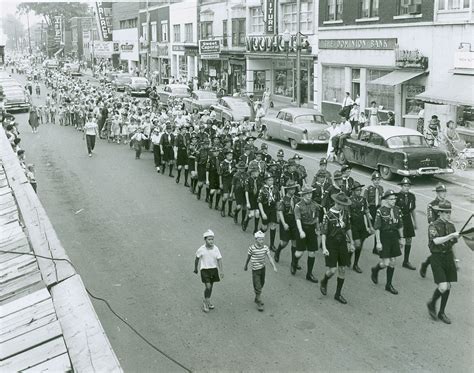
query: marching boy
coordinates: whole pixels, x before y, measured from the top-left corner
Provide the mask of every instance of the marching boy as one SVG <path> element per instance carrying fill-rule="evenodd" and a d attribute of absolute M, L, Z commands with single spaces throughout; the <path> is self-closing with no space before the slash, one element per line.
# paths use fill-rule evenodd
<path fill-rule="evenodd" d="M 208 313 L 210 309 L 215 309 L 214 305 L 210 301 L 214 282 L 219 282 L 224 276 L 222 262 L 222 257 L 218 247 L 214 245 L 214 234 L 210 229 L 203 233 L 205 244 L 198 249 L 196 253 L 194 273 L 198 274 L 198 263 L 201 274 L 201 279 L 205 286 L 203 304 L 202 308 L 204 312 Z"/>
<path fill-rule="evenodd" d="M 249 247 L 247 259 L 244 268 L 247 272 L 249 262 L 251 263 L 252 271 L 252 278 L 255 294 L 255 298 L 254 300 L 257 305 L 258 311 L 263 312 L 264 310 L 264 304 L 261 299 L 262 290 L 265 283 L 265 257 L 267 257 L 272 265 L 275 272 L 277 272 L 277 269 L 272 257 L 271 257 L 269 248 L 264 243 L 265 233 L 259 231 L 254 234 L 255 239 L 255 243 Z"/>

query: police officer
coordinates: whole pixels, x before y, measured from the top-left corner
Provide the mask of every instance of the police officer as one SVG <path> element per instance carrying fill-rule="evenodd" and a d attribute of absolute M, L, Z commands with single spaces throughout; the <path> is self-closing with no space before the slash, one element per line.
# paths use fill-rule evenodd
<path fill-rule="evenodd" d="M 438 218 L 429 224 L 428 232 L 429 240 L 429 247 L 432 254 L 430 259 L 434 280 L 437 286 L 432 298 L 427 305 L 429 314 L 434 320 L 438 319 L 447 324 L 451 324 L 451 320 L 445 315 L 445 308 L 449 297 L 452 282 L 457 282 L 457 265 L 454 253 L 453 248 L 459 237 L 459 232 L 457 232 L 454 225 L 450 222 L 451 216 L 451 203 L 448 201 L 443 201 L 432 207 L 437 212 Z M 436 313 L 436 302 L 441 297 L 441 305 L 438 313 Z"/>
<path fill-rule="evenodd" d="M 286 185 L 283 188 L 285 194 L 278 203 L 277 207 L 279 219 L 279 234 L 280 240 L 279 245 L 275 253 L 274 258 L 276 262 L 279 262 L 281 250 L 283 250 L 291 240 L 291 252 L 292 262 L 295 255 L 296 249 L 296 241 L 299 234 L 294 213 L 294 209 L 296 205 L 301 199 L 296 195 L 296 191 L 298 188 L 298 184 L 294 181 L 288 180 Z"/>
<path fill-rule="evenodd" d="M 369 211 L 372 218 L 372 224 L 374 224 L 375 220 L 376 213 L 379 207 L 380 207 L 381 201 L 384 191 L 383 187 L 380 184 L 380 175 L 378 171 L 374 171 L 371 176 L 372 184 L 365 189 L 363 195 L 366 199 L 369 205 Z M 378 237 L 374 236 L 374 240 L 373 253 L 378 254 L 376 248 L 377 242 L 377 238 Z"/>
<path fill-rule="evenodd" d="M 266 173 L 264 177 L 264 183 L 259 192 L 258 201 L 259 212 L 262 219 L 262 231 L 265 232 L 269 227 L 270 231 L 270 250 L 274 252 L 276 251 L 275 244 L 277 222 L 277 203 L 279 202 L 280 198 L 278 189 L 274 185 L 274 179 L 272 173 Z"/>
<path fill-rule="evenodd" d="M 283 149 L 279 149 L 276 156 L 277 158 L 276 163 L 280 166 L 282 174 L 285 170 L 287 165 L 287 163 L 284 159 L 284 151 Z"/>
<path fill-rule="evenodd" d="M 395 258 L 401 255 L 400 247 L 403 243 L 403 229 L 402 218 L 400 210 L 396 205 L 396 193 L 392 190 L 387 190 L 382 197 L 384 203 L 377 211 L 374 225 L 375 233 L 377 237 L 377 250 L 382 261 L 372 268 L 371 278 L 375 285 L 378 283 L 378 274 L 380 270 L 387 268 L 387 278 L 385 290 L 395 295 L 399 292 L 393 287 L 392 282 L 395 264 Z"/>
<path fill-rule="evenodd" d="M 441 183 L 438 183 L 434 190 L 436 193 L 436 198 L 428 204 L 427 209 L 427 219 L 429 224 L 433 222 L 438 219 L 439 215 L 438 211 L 434 208 L 442 202 L 449 202 L 446 198 L 447 193 L 447 189 L 445 185 Z M 426 275 L 426 272 L 430 264 L 431 255 L 420 265 L 420 274 L 423 279 Z"/>
<path fill-rule="evenodd" d="M 308 251 L 307 266 L 306 280 L 315 283 L 319 282 L 312 272 L 315 261 L 315 255 L 318 245 L 317 232 L 319 232 L 319 206 L 311 199 L 313 191 L 313 188 L 305 185 L 299 193 L 302 200 L 295 205 L 295 212 L 294 212 L 299 235 L 297 239 L 297 248 L 291 266 L 291 274 L 295 275 L 299 260 L 305 251 Z"/>
<path fill-rule="evenodd" d="M 268 146 L 266 143 L 262 143 L 261 145 L 262 159 L 267 165 L 271 162 L 272 158 L 270 154 L 268 154 Z"/>
<path fill-rule="evenodd" d="M 354 244 L 352 235 L 349 215 L 348 211 L 343 207 L 351 205 L 351 200 L 342 192 L 331 196 L 334 201 L 334 206 L 325 214 L 322 225 L 321 231 L 322 249 L 327 270 L 320 284 L 320 290 L 323 295 L 327 295 L 327 284 L 330 278 L 338 271 L 336 292 L 334 298 L 342 304 L 348 303 L 341 293 L 345 278 L 345 267 L 349 266 L 350 262 L 349 253 L 354 251 Z M 349 250 L 347 246 L 348 241 L 350 242 Z"/>
<path fill-rule="evenodd" d="M 332 182 L 332 177 L 331 173 L 327 170 L 327 159 L 325 158 L 321 158 L 319 163 L 320 167 L 318 171 L 320 171 L 324 172 L 325 176 L 324 184 L 331 184 Z"/>
<path fill-rule="evenodd" d="M 412 270 L 417 270 L 409 261 L 410 256 L 412 239 L 415 235 L 416 223 L 416 198 L 414 194 L 410 192 L 411 182 L 409 178 L 405 177 L 397 184 L 401 186 L 401 191 L 397 195 L 396 205 L 400 208 L 402 214 L 403 230 L 403 236 L 405 240 L 403 267 Z"/>

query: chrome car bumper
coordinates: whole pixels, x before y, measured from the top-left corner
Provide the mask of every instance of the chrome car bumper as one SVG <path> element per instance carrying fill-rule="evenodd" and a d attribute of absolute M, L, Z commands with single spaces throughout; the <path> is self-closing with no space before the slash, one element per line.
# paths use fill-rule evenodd
<path fill-rule="evenodd" d="M 450 174 L 454 173 L 454 170 L 450 168 L 443 169 L 435 167 L 427 167 L 425 168 L 421 168 L 413 170 L 397 170 L 397 174 L 404 176 L 420 176 L 427 175 L 446 174 Z"/>
<path fill-rule="evenodd" d="M 299 142 L 302 144 L 328 144 L 329 140 L 328 139 L 324 140 L 312 139 L 303 139 Z"/>
<path fill-rule="evenodd" d="M 29 109 L 31 105 L 29 104 L 31 103 L 5 103 L 4 106 L 5 110 L 16 110 Z"/>

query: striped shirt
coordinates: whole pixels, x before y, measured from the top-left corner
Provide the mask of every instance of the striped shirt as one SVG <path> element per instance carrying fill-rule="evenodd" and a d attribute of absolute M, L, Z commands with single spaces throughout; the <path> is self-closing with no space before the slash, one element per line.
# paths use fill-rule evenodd
<path fill-rule="evenodd" d="M 254 244 L 249 247 L 248 254 L 251 258 L 250 259 L 252 270 L 257 270 L 262 268 L 265 267 L 265 256 L 269 254 L 269 250 L 268 246 L 264 245 L 260 248 L 258 247 Z"/>

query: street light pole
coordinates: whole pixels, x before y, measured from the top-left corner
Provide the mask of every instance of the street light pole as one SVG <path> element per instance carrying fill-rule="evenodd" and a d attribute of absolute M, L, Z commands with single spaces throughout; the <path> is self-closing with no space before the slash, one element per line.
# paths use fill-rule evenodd
<path fill-rule="evenodd" d="M 300 36 L 301 32 L 300 27 L 300 19 L 301 15 L 300 12 L 301 4 L 301 0 L 297 0 L 296 4 L 297 10 L 297 17 L 296 40 L 296 88 L 297 90 L 296 95 L 297 107 L 301 107 L 301 49 Z"/>
<path fill-rule="evenodd" d="M 150 80 L 150 71 L 151 51 L 151 37 L 150 22 L 149 1 L 150 0 L 146 0 L 146 25 L 147 29 L 146 38 L 147 45 L 146 58 L 146 78 Z"/>
<path fill-rule="evenodd" d="M 30 11 L 26 12 L 27 18 L 28 34 L 28 38 L 29 52 L 30 56 L 32 53 L 31 40 L 30 29 L 29 16 L 29 12 Z"/>

